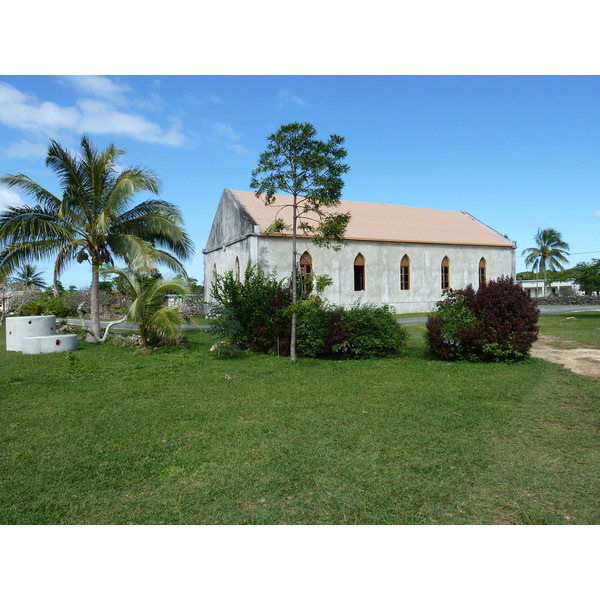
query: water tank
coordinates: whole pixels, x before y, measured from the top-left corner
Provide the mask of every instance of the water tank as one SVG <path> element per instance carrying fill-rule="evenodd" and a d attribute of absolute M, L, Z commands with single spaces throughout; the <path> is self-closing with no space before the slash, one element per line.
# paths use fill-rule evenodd
<path fill-rule="evenodd" d="M 6 350 L 11 351 L 23 351 L 23 338 L 28 337 L 56 335 L 56 317 L 53 315 L 45 315 L 42 316 L 6 317 Z"/>
<path fill-rule="evenodd" d="M 72 351 L 77 349 L 77 334 L 64 334 L 62 335 L 52 335 L 25 337 L 22 341 L 22 350 L 23 354 L 42 354 L 59 352 Z"/>

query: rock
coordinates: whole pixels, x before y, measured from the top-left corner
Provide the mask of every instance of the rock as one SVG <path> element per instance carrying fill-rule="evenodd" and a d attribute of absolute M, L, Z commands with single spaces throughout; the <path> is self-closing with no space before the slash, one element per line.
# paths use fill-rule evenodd
<path fill-rule="evenodd" d="M 144 347 L 134 351 L 133 355 L 151 355 L 152 353 L 152 349 L 150 348 L 144 348 Z"/>

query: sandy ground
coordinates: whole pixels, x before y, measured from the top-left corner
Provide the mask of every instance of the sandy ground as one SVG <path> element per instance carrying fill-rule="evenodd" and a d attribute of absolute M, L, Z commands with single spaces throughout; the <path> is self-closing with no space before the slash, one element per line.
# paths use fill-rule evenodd
<path fill-rule="evenodd" d="M 531 356 L 553 362 L 564 366 L 577 374 L 588 376 L 600 381 L 600 349 L 592 348 L 576 342 L 546 335 L 540 335 L 539 339 L 534 343 L 531 352 Z"/>

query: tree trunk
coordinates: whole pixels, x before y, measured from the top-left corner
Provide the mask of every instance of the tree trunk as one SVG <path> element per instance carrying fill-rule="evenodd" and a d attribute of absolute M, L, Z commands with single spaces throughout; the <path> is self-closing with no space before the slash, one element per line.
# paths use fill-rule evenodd
<path fill-rule="evenodd" d="M 99 265 L 92 264 L 92 279 L 90 293 L 91 317 L 91 328 L 94 336 L 99 340 L 101 336 L 100 321 L 99 286 Z"/>
<path fill-rule="evenodd" d="M 290 355 L 292 364 L 297 362 L 296 353 L 296 317 L 295 304 L 297 300 L 297 278 L 296 241 L 297 219 L 297 198 L 295 193 L 294 195 L 293 218 L 293 234 L 292 238 L 293 254 L 292 281 L 292 300 L 294 307 L 292 314 L 290 348 Z"/>

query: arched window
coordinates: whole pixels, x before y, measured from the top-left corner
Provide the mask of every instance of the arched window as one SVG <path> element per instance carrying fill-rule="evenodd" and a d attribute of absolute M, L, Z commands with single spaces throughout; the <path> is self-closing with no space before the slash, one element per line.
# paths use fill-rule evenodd
<path fill-rule="evenodd" d="M 482 257 L 479 263 L 478 274 L 479 272 L 479 284 L 480 286 L 486 283 L 487 281 L 487 264 L 486 259 Z"/>
<path fill-rule="evenodd" d="M 444 290 L 450 288 L 450 260 L 446 255 L 442 261 L 441 268 L 441 288 Z"/>
<path fill-rule="evenodd" d="M 366 288 L 366 264 L 363 255 L 359 253 L 356 257 L 354 263 L 354 291 L 364 291 Z"/>
<path fill-rule="evenodd" d="M 239 283 L 240 279 L 240 264 L 239 259 L 236 255 L 235 264 L 235 271 L 236 279 Z"/>
<path fill-rule="evenodd" d="M 306 251 L 301 255 L 299 263 L 300 269 L 300 277 L 302 282 L 302 286 L 304 294 L 310 293 L 310 290 L 308 288 L 308 283 L 307 279 L 313 269 L 311 255 Z"/>
<path fill-rule="evenodd" d="M 302 279 L 303 279 L 313 271 L 312 263 L 312 257 L 308 252 L 304 252 L 300 258 L 300 272 Z"/>
<path fill-rule="evenodd" d="M 411 288 L 410 258 L 405 254 L 401 260 L 400 267 L 400 290 L 410 290 Z"/>

